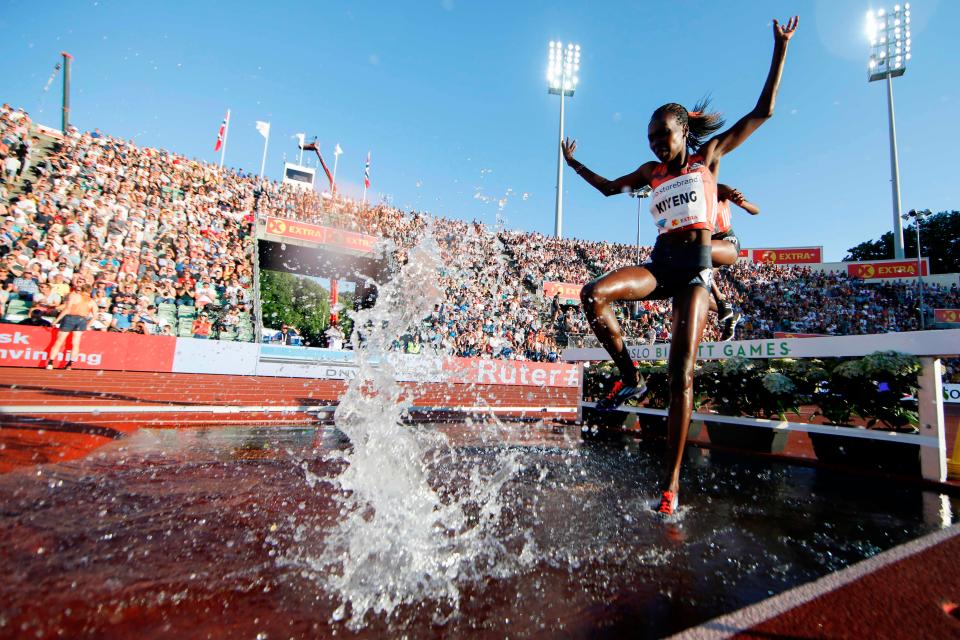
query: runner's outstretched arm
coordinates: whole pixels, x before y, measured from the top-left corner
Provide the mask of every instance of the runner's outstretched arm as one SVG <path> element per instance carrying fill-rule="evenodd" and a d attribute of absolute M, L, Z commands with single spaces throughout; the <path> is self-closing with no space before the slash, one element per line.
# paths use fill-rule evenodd
<path fill-rule="evenodd" d="M 652 162 L 646 163 L 631 173 L 620 177 L 614 180 L 610 180 L 599 175 L 587 168 L 573 157 L 577 145 L 575 139 L 565 138 L 561 145 L 564 157 L 568 165 L 589 184 L 606 196 L 611 196 L 641 188 L 649 184 L 649 172 L 656 163 Z"/>
<path fill-rule="evenodd" d="M 742 193 L 737 189 L 722 183 L 718 184 L 718 200 L 722 201 L 725 200 L 732 202 L 752 215 L 757 215 L 761 212 L 758 205 L 745 199 Z"/>
<path fill-rule="evenodd" d="M 720 157 L 734 150 L 747 139 L 750 135 L 773 115 L 776 97 L 779 87 L 789 42 L 796 30 L 799 23 L 799 16 L 794 16 L 785 26 L 773 19 L 773 29 L 775 44 L 771 64 L 764 87 L 754 109 L 735 123 L 732 127 L 714 137 L 704 146 L 712 162 L 717 162 Z"/>

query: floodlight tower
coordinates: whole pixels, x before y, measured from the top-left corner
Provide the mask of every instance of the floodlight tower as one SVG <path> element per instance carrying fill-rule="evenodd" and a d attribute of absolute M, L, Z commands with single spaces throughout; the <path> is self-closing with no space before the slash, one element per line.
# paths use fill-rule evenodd
<path fill-rule="evenodd" d="M 868 69 L 868 82 L 886 80 L 889 127 L 894 228 L 893 233 L 894 255 L 896 259 L 904 259 L 904 254 L 898 156 L 896 138 L 892 79 L 905 73 L 906 63 L 911 57 L 910 3 L 904 5 L 896 4 L 891 12 L 882 9 L 868 11 L 866 18 L 866 29 L 871 48 Z"/>
<path fill-rule="evenodd" d="M 580 56 L 580 46 L 568 42 L 565 49 L 562 42 L 550 40 L 547 76 L 548 84 L 548 93 L 560 95 L 560 107 L 558 153 L 556 205 L 555 220 L 555 237 L 562 238 L 562 201 L 563 167 L 564 161 L 562 149 L 562 144 L 564 136 L 564 105 L 565 97 L 572 97 L 579 80 L 578 76 Z"/>

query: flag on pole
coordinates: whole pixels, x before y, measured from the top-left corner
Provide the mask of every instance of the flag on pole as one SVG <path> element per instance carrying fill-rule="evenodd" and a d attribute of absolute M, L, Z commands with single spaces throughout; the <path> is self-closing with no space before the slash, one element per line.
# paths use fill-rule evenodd
<path fill-rule="evenodd" d="M 340 156 L 343 152 L 342 148 L 340 146 L 338 142 L 335 146 L 335 156 Z"/>
<path fill-rule="evenodd" d="M 223 146 L 229 124 L 230 110 L 228 109 L 226 114 L 220 126 L 218 133 L 217 139 L 214 150 L 219 152 Z"/>
<path fill-rule="evenodd" d="M 265 165 L 269 140 L 270 128 L 270 122 L 256 121 L 256 128 L 261 135 L 265 138 L 264 147 L 259 176 L 262 180 L 265 169 Z"/>
<path fill-rule="evenodd" d="M 298 140 L 298 148 L 302 148 L 304 146 L 305 142 L 305 133 L 298 133 L 294 135 Z"/>
<path fill-rule="evenodd" d="M 365 164 L 364 177 L 364 185 L 365 189 L 369 189 L 370 185 L 370 177 L 371 155 L 369 151 L 368 153 Z"/>

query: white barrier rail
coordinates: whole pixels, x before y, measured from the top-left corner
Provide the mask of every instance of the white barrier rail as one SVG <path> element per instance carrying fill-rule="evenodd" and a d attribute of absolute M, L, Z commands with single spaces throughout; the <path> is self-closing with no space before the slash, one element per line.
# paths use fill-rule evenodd
<path fill-rule="evenodd" d="M 943 383 L 941 357 L 960 355 L 960 329 L 848 336 L 752 340 L 723 343 L 701 343 L 697 358 L 703 360 L 743 357 L 755 359 L 796 358 L 827 358 L 864 356 L 877 351 L 894 351 L 919 356 L 922 366 L 918 391 L 919 434 L 910 439 L 911 443 L 920 445 L 921 471 L 924 479 L 945 482 L 947 473 Z M 792 431 L 801 431 L 884 440 L 907 441 L 902 434 L 877 430 L 861 430 L 835 425 L 815 425 L 710 414 L 697 414 L 699 419 Z M 669 355 L 669 344 L 628 346 L 632 359 L 643 361 L 666 360 Z M 603 348 L 575 348 L 565 350 L 561 359 L 568 362 L 605 361 L 611 359 Z M 666 415 L 660 410 L 627 408 L 630 412 Z M 581 395 L 581 407 L 593 405 L 584 403 Z"/>

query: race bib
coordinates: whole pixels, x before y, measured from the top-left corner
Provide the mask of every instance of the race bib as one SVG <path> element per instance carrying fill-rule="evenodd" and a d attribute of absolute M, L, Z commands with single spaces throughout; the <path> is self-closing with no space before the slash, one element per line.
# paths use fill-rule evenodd
<path fill-rule="evenodd" d="M 650 209 L 659 233 L 665 233 L 699 223 L 709 223 L 708 213 L 709 209 L 702 173 L 692 172 L 671 179 L 658 186 L 652 193 Z"/>

